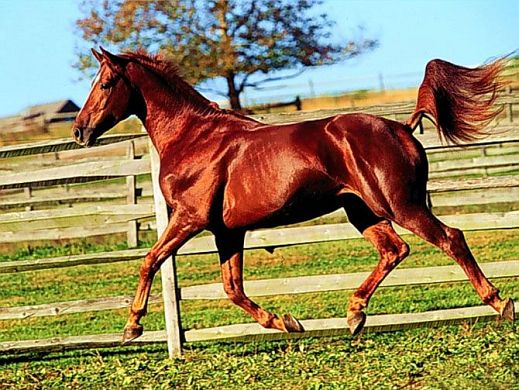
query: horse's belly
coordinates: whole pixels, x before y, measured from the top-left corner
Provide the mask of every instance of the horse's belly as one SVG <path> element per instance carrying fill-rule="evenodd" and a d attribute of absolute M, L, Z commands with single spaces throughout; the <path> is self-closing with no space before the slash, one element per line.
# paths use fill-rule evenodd
<path fill-rule="evenodd" d="M 306 221 L 311 219 L 316 218 L 336 210 L 342 206 L 339 196 L 335 194 L 324 195 L 298 199 L 292 201 L 280 209 L 251 226 L 251 229 L 256 228 L 264 228 L 297 223 Z"/>
<path fill-rule="evenodd" d="M 341 207 L 340 187 L 328 180 L 316 180 L 288 193 L 275 193 L 278 191 L 259 193 L 255 197 L 241 198 L 224 208 L 224 224 L 230 228 L 244 228 L 251 229 L 276 226 L 297 223 L 331 212 Z"/>

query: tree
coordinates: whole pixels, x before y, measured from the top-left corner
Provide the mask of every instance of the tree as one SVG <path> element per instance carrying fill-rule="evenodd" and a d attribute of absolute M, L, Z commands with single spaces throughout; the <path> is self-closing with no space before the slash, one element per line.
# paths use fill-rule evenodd
<path fill-rule="evenodd" d="M 326 14 L 316 14 L 316 6 L 322 4 L 322 0 L 180 0 L 163 1 L 155 0 L 144 1 L 122 0 L 83 0 L 81 10 L 84 16 L 76 22 L 79 35 L 88 46 L 78 47 L 78 68 L 86 73 L 94 67 L 95 63 L 88 48 L 101 45 L 119 51 L 143 48 L 153 52 L 159 51 L 169 56 L 178 63 L 188 81 L 197 85 L 205 80 L 220 77 L 226 79 L 227 91 L 223 95 L 228 97 L 232 109 L 241 109 L 240 95 L 246 87 L 259 88 L 263 83 L 297 75 L 310 66 L 334 63 L 351 58 L 377 46 L 376 40 L 359 37 L 340 44 L 330 42 L 333 23 Z M 271 72 L 290 68 L 294 73 L 281 77 L 268 77 Z"/>

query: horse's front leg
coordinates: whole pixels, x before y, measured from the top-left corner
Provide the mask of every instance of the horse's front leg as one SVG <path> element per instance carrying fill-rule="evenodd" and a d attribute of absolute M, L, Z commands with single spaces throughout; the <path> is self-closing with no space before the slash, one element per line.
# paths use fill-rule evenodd
<path fill-rule="evenodd" d="M 143 331 L 143 327 L 140 323 L 140 319 L 146 314 L 148 301 L 154 276 L 159 269 L 161 265 L 170 255 L 174 255 L 176 252 L 184 243 L 201 230 L 198 224 L 194 223 L 194 219 L 176 210 L 169 221 L 168 225 L 157 242 L 153 246 L 146 256 L 140 268 L 139 281 L 135 297 L 131 306 L 128 320 L 123 332 L 123 343 L 126 343 L 142 335 Z"/>
<path fill-rule="evenodd" d="M 223 285 L 224 289 L 230 300 L 252 316 L 256 321 L 266 328 L 271 328 L 280 330 L 286 332 L 303 332 L 304 328 L 299 321 L 289 314 L 285 314 L 281 318 L 263 309 L 249 298 L 246 295 L 243 288 L 243 248 L 245 231 L 230 231 L 226 230 L 215 233 L 216 243 L 219 251 Z"/>

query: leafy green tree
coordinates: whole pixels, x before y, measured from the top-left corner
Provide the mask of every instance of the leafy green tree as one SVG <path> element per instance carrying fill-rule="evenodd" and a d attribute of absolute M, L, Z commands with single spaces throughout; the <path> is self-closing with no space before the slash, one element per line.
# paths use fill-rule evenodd
<path fill-rule="evenodd" d="M 153 52 L 160 51 L 174 59 L 179 65 L 188 81 L 196 85 L 205 80 L 220 77 L 226 79 L 227 91 L 219 93 L 229 98 L 232 109 L 241 109 L 240 95 L 246 87 L 259 87 L 262 83 L 298 75 L 307 67 L 334 63 L 351 58 L 376 47 L 378 41 L 360 36 L 340 44 L 332 43 L 330 38 L 334 22 L 325 14 L 317 14 L 316 7 L 322 4 L 322 0 L 180 0 L 163 1 L 155 0 L 144 1 L 122 0 L 83 0 L 81 7 L 82 17 L 76 22 L 79 35 L 84 43 L 78 47 L 78 68 L 86 73 L 96 66 L 88 48 L 101 45 L 120 51 L 144 48 Z M 290 68 L 294 73 L 281 77 L 268 77 L 271 72 Z"/>

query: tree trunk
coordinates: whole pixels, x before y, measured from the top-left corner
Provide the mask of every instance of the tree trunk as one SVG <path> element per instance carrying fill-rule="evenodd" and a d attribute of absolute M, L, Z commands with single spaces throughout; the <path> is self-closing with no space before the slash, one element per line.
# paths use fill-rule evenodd
<path fill-rule="evenodd" d="M 240 93 L 241 92 L 237 90 L 235 83 L 235 75 L 233 72 L 229 72 L 226 78 L 228 87 L 228 95 L 231 108 L 231 109 L 236 110 L 241 110 L 242 108 L 239 97 Z"/>

